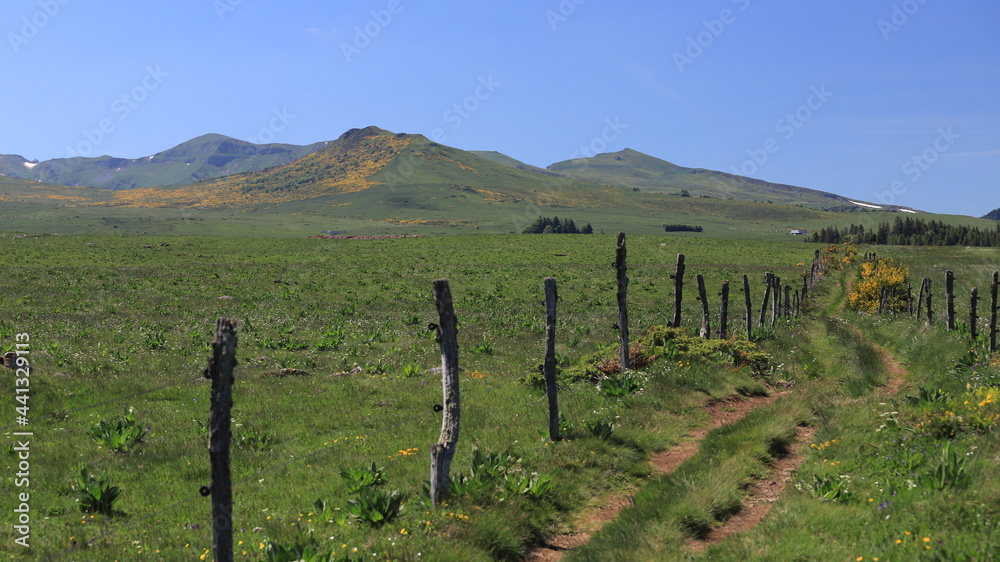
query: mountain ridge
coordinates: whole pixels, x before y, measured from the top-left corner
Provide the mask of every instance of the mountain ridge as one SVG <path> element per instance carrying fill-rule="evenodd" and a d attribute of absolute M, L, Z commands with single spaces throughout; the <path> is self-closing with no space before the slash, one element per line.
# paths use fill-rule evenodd
<path fill-rule="evenodd" d="M 257 209 L 312 199 L 335 198 L 385 185 L 389 193 L 378 204 L 412 206 L 421 193 L 442 189 L 455 190 L 489 203 L 539 202 L 542 206 L 591 207 L 614 205 L 623 192 L 638 192 L 655 195 L 677 195 L 686 198 L 736 200 L 783 204 L 817 210 L 904 210 L 900 207 L 869 204 L 827 192 L 699 168 L 687 168 L 629 148 L 620 151 L 553 163 L 544 169 L 527 164 L 496 151 L 467 151 L 433 142 L 419 134 L 396 133 L 374 126 L 350 129 L 335 140 L 302 146 L 278 144 L 258 145 L 211 132 L 147 157 L 129 160 L 110 157 L 62 159 L 58 165 L 81 164 L 96 181 L 59 181 L 59 175 L 49 170 L 53 161 L 34 163 L 15 155 L 0 155 L 0 174 L 49 184 L 113 189 L 114 194 L 94 196 L 93 204 L 117 206 L 231 208 Z M 676 208 L 697 208 L 692 202 L 672 201 Z M 62 172 L 64 176 L 81 177 L 85 172 Z M 5 168 L 16 168 L 20 176 L 5 172 Z M 169 176 L 172 181 L 155 181 Z"/>

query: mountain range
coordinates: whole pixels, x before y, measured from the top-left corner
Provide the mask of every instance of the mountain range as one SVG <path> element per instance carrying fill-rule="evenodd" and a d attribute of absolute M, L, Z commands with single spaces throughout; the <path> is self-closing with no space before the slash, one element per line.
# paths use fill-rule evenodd
<path fill-rule="evenodd" d="M 142 232 L 153 232 L 157 216 L 199 215 L 261 228 L 269 224 L 282 233 L 349 229 L 368 232 L 429 231 L 424 227 L 469 229 L 499 232 L 517 231 L 540 216 L 562 215 L 602 228 L 641 227 L 652 233 L 665 223 L 704 225 L 706 234 L 734 231 L 788 235 L 788 229 L 815 228 L 859 220 L 850 218 L 860 211 L 873 220 L 883 213 L 916 211 L 902 207 L 873 204 L 818 190 L 775 183 L 712 170 L 683 167 L 632 149 L 563 161 L 541 169 L 495 151 L 466 151 L 434 142 L 419 134 L 395 133 L 375 127 L 349 130 L 335 140 L 303 146 L 280 144 L 258 145 L 219 135 L 205 135 L 143 159 L 73 158 L 31 162 L 17 155 L 0 155 L 0 199 L 18 220 L 9 227 L 82 232 L 111 223 L 130 231 L 142 215 Z"/>
<path fill-rule="evenodd" d="M 395 158 L 452 161 L 464 174 L 443 170 L 420 179 L 421 185 L 438 181 L 445 185 L 469 183 L 472 189 L 487 187 L 482 180 L 491 177 L 511 190 L 560 177 L 603 185 L 654 193 L 684 194 L 699 197 L 763 201 L 829 210 L 844 210 L 851 207 L 872 207 L 869 203 L 859 202 L 828 192 L 774 183 L 716 171 L 682 167 L 631 149 L 555 163 L 542 170 L 497 152 L 460 150 L 433 143 L 421 135 L 394 134 L 376 127 L 350 130 L 335 141 L 307 145 L 271 144 L 259 145 L 216 134 L 203 135 L 162 152 L 135 160 L 103 156 L 95 158 L 78 157 L 32 162 L 18 155 L 0 155 L 0 175 L 58 185 L 124 190 L 177 187 L 209 182 L 193 191 L 205 193 L 237 185 L 242 193 L 280 192 L 297 199 L 343 191 L 371 187 L 389 178 L 394 185 L 405 179 L 390 172 L 376 178 L 383 168 L 395 169 Z M 211 206 L 223 204 L 217 194 L 202 203 Z M 209 180 L 233 178 L 218 185 Z M 237 196 L 231 204 L 247 199 Z M 190 195 L 191 188 L 179 192 Z M 188 198 L 185 203 L 198 204 Z M 125 197 L 134 202 L 136 196 Z"/>

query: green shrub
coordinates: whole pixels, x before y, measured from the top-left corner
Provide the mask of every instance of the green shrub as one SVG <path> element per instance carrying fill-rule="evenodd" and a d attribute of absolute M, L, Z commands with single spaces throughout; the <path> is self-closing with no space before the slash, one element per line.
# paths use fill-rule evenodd
<path fill-rule="evenodd" d="M 119 487 L 110 485 L 107 475 L 97 478 L 89 474 L 88 468 L 81 463 L 77 468 L 76 494 L 82 513 L 99 513 L 110 517 L 113 513 L 114 502 L 120 497 L 121 491 Z"/>
<path fill-rule="evenodd" d="M 361 487 L 355 499 L 349 500 L 347 510 L 349 515 L 360 521 L 368 524 L 374 528 L 380 528 L 401 514 L 404 497 L 398 490 L 386 491 L 372 487 Z"/>
<path fill-rule="evenodd" d="M 137 423 L 134 413 L 134 409 L 130 407 L 122 418 L 115 420 L 103 420 L 89 430 L 89 435 L 99 444 L 115 451 L 122 452 L 129 452 L 138 444 L 142 442 L 148 431 Z"/>

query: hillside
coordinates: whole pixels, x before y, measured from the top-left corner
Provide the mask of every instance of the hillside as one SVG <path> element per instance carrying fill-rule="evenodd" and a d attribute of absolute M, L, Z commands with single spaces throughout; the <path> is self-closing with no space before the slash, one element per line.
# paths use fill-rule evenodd
<path fill-rule="evenodd" d="M 1000 220 L 1000 208 L 998 208 L 981 217 L 985 219 L 996 220 Z"/>
<path fill-rule="evenodd" d="M 99 232 L 112 227 L 116 233 L 247 233 L 293 236 L 339 229 L 363 234 L 493 232 L 518 232 L 541 216 L 559 216 L 591 224 L 597 232 L 623 230 L 662 235 L 664 224 L 702 225 L 703 233 L 673 234 L 679 236 L 762 238 L 787 237 L 791 229 L 815 230 L 833 225 L 892 220 L 893 212 L 856 205 L 837 195 L 707 171 L 683 168 L 632 150 L 555 164 L 545 171 L 496 152 L 470 152 L 432 142 L 423 136 L 391 132 L 375 127 L 350 130 L 321 149 L 287 164 L 191 184 L 115 190 L 47 185 L 28 180 L 1 177 L 0 191 L 9 213 L 5 229 L 35 232 Z M 206 164 L 227 141 L 223 138 L 209 135 L 154 156 L 153 162 L 208 156 Z M 970 224 L 982 219 L 936 216 L 951 223 Z M 230 145 L 227 153 L 256 151 L 259 147 Z M 851 212 L 829 212 L 829 206 Z"/>
<path fill-rule="evenodd" d="M 644 191 L 677 194 L 684 190 L 694 197 L 701 196 L 740 200 L 760 201 L 830 210 L 843 210 L 860 207 L 852 200 L 832 193 L 783 184 L 776 184 L 757 179 L 704 169 L 682 167 L 631 149 L 626 149 L 615 153 L 600 154 L 592 157 L 569 160 L 549 165 L 548 170 L 566 176 L 620 187 L 635 188 Z M 881 206 L 886 209 L 898 209 L 894 206 Z"/>
<path fill-rule="evenodd" d="M 96 187 L 110 189 L 130 189 L 147 187 L 183 185 L 229 175 L 256 171 L 293 162 L 324 147 L 327 143 L 323 142 L 302 146 L 283 144 L 269 144 L 259 145 L 216 134 L 209 134 L 192 139 L 165 151 L 147 157 L 128 159 L 105 156 L 91 158 L 81 157 L 54 159 L 41 162 L 30 162 L 19 155 L 0 155 L 0 175 L 63 185 Z"/>

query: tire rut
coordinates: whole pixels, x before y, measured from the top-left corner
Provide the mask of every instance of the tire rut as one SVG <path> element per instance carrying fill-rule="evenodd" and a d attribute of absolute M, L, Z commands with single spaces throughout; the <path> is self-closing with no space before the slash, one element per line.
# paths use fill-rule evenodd
<path fill-rule="evenodd" d="M 682 443 L 651 457 L 650 462 L 657 476 L 669 474 L 697 453 L 700 443 L 712 430 L 738 422 L 755 409 L 772 403 L 780 397 L 790 392 L 785 391 L 766 396 L 712 401 L 701 408 L 710 416 L 709 423 L 688 433 Z M 633 504 L 633 496 L 625 493 L 607 495 L 595 505 L 584 510 L 575 523 L 576 531 L 554 536 L 545 544 L 536 548 L 527 555 L 525 559 L 534 562 L 551 562 L 561 560 L 566 553 L 587 543 L 592 535 L 597 532 L 616 517 L 624 508 Z"/>

